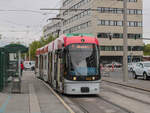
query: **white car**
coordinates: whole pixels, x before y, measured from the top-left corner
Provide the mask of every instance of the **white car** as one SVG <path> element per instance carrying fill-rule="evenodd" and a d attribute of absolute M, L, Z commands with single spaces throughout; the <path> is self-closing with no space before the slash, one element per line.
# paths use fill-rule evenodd
<path fill-rule="evenodd" d="M 24 61 L 24 68 L 25 70 L 29 69 L 34 70 L 35 68 L 35 61 Z"/>
<path fill-rule="evenodd" d="M 136 65 L 133 70 L 133 76 L 136 80 L 137 78 L 138 77 L 143 77 L 144 80 L 148 79 L 150 76 L 150 62 L 146 61 L 148 62 L 140 62 L 136 63 Z"/>
<path fill-rule="evenodd" d="M 136 65 L 136 63 L 134 62 L 130 63 L 128 63 L 128 71 L 133 72 L 133 70 Z"/>

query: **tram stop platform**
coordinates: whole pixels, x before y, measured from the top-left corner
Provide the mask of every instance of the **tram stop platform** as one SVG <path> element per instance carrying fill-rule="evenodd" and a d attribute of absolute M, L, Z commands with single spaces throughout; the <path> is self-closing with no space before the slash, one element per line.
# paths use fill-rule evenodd
<path fill-rule="evenodd" d="M 0 113 L 69 113 L 69 112 L 65 107 L 52 92 L 49 88 L 44 85 L 42 81 L 37 79 L 35 76 L 34 72 L 29 71 L 25 71 L 23 74 L 21 86 L 21 93 L 15 94 L 17 93 L 11 93 L 11 83 L 7 85 L 3 92 L 0 93 Z"/>

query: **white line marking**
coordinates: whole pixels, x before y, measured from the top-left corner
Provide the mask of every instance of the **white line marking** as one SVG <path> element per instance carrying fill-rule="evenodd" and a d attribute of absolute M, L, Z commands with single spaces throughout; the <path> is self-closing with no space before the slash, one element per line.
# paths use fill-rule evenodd
<path fill-rule="evenodd" d="M 29 93 L 30 103 L 30 113 L 41 113 L 40 108 L 36 94 L 35 95 L 35 90 L 33 84 L 29 84 L 29 89 L 30 95 Z"/>

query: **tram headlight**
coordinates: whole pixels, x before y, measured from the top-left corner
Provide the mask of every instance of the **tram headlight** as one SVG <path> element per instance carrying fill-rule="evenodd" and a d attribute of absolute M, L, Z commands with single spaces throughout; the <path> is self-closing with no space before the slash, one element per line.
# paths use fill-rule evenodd
<path fill-rule="evenodd" d="M 77 78 L 75 77 L 73 77 L 73 80 L 77 80 Z"/>
<path fill-rule="evenodd" d="M 95 77 L 92 77 L 92 80 L 95 80 Z"/>

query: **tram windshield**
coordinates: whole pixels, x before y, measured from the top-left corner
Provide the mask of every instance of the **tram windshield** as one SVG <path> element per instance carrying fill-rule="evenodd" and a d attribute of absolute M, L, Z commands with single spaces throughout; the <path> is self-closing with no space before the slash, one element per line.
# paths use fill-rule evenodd
<path fill-rule="evenodd" d="M 98 49 L 96 44 L 71 44 L 73 45 L 69 45 L 68 49 L 69 69 L 69 75 L 76 76 L 89 76 L 98 75 L 99 73 L 99 62 Z"/>

